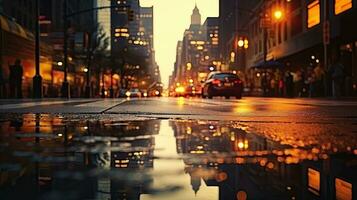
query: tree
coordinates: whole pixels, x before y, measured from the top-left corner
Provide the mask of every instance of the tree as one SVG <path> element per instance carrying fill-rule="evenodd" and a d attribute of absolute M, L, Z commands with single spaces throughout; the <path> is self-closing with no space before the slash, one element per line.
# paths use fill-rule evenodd
<path fill-rule="evenodd" d="M 108 64 L 108 60 L 107 58 L 109 54 L 109 38 L 106 34 L 103 28 L 99 23 L 97 26 L 93 27 L 93 29 L 88 31 L 87 34 L 86 43 L 84 51 L 86 53 L 85 58 L 85 62 L 87 66 L 88 70 L 88 76 L 90 80 L 91 76 L 91 72 L 95 72 L 97 82 L 96 80 L 95 94 L 99 95 L 100 91 L 100 75 L 101 71 L 105 71 L 104 67 L 109 66 Z M 89 80 L 89 84 L 92 85 L 91 81 Z"/>

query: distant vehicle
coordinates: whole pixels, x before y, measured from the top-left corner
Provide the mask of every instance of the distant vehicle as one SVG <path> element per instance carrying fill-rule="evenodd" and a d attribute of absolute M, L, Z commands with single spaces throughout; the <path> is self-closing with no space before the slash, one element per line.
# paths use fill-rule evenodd
<path fill-rule="evenodd" d="M 126 97 L 136 97 L 138 98 L 142 96 L 142 94 L 140 90 L 136 88 L 135 88 L 128 90 L 126 93 Z"/>
<path fill-rule="evenodd" d="M 119 97 L 124 98 L 122 97 L 127 97 L 126 94 L 126 92 L 129 90 L 124 89 L 120 89 L 119 92 Z"/>
<path fill-rule="evenodd" d="M 237 99 L 241 99 L 242 97 L 243 87 L 243 83 L 239 77 L 235 74 L 234 73 L 220 72 L 213 72 L 208 75 L 208 76 L 207 80 L 202 83 L 202 97 L 205 98 L 207 97 L 211 99 L 215 96 L 223 96 L 227 99 L 228 99 L 232 96 L 236 97 Z"/>
<path fill-rule="evenodd" d="M 180 97 L 185 95 L 186 88 L 182 86 L 179 86 L 175 88 L 174 96 L 176 97 Z"/>
<path fill-rule="evenodd" d="M 201 87 L 199 86 L 187 86 L 183 95 L 183 96 L 188 97 L 198 96 L 201 95 Z"/>

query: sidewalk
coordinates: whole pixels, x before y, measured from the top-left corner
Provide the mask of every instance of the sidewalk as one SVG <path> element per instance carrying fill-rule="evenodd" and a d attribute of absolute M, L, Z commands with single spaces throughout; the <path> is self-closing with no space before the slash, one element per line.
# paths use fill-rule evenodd
<path fill-rule="evenodd" d="M 96 114 L 104 112 L 109 109 L 126 101 L 126 99 L 40 99 L 23 99 L 19 100 L 0 100 L 0 113 L 74 113 L 91 113 Z"/>

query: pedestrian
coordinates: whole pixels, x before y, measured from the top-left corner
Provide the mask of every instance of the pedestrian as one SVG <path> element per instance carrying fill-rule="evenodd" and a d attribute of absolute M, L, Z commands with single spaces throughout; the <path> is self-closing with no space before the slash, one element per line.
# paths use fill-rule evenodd
<path fill-rule="evenodd" d="M 11 98 L 15 98 L 15 96 L 16 90 L 15 92 L 16 86 L 15 69 L 14 65 L 10 65 L 9 63 L 9 83 L 8 81 L 9 87 L 9 97 Z"/>
<path fill-rule="evenodd" d="M 286 96 L 292 98 L 294 95 L 294 80 L 293 75 L 290 71 L 286 71 L 285 76 L 285 90 Z"/>
<path fill-rule="evenodd" d="M 23 72 L 23 68 L 21 64 L 21 60 L 20 59 L 16 59 L 15 64 L 10 66 L 9 85 L 10 83 L 10 97 L 13 98 L 21 98 L 23 97 L 22 92 L 22 82 Z"/>
<path fill-rule="evenodd" d="M 267 73 L 265 72 L 262 73 L 261 86 L 263 91 L 263 95 L 264 97 L 268 96 L 268 82 Z"/>
<path fill-rule="evenodd" d="M 314 72 L 311 72 L 308 76 L 307 80 L 309 92 L 308 96 L 311 98 L 311 97 L 315 97 L 316 95 L 316 77 Z"/>
<path fill-rule="evenodd" d="M 304 85 L 304 76 L 302 70 L 297 70 L 294 78 L 295 91 L 296 93 L 295 95 L 298 97 L 302 97 L 303 93 Z"/>
<path fill-rule="evenodd" d="M 5 98 L 5 80 L 3 74 L 3 72 L 2 63 L 0 59 L 0 98 Z"/>
<path fill-rule="evenodd" d="M 339 59 L 335 59 L 335 60 L 331 67 L 330 66 L 332 81 L 332 93 L 335 98 L 341 97 L 342 93 L 342 87 L 344 83 L 344 67 L 342 63 L 340 63 Z"/>
<path fill-rule="evenodd" d="M 314 94 L 318 97 L 320 97 L 324 96 L 325 91 L 324 86 L 325 72 L 323 68 L 322 69 L 320 62 L 314 69 L 315 80 L 315 84 L 316 94 Z"/>

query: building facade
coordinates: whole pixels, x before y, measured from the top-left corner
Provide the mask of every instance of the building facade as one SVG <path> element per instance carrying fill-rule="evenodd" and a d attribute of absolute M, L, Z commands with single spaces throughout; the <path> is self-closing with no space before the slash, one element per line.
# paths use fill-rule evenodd
<path fill-rule="evenodd" d="M 258 4 L 259 0 L 219 0 L 219 16 L 220 32 L 219 36 L 220 46 L 220 55 L 223 65 L 230 70 L 240 71 L 244 72 L 246 68 L 246 63 L 244 58 L 245 54 L 244 48 L 238 47 L 238 41 L 246 39 L 247 35 L 247 22 L 251 19 L 252 15 L 252 8 Z"/>
<path fill-rule="evenodd" d="M 268 61 L 272 60 L 277 61 L 283 64 L 285 70 L 290 70 L 294 72 L 302 71 L 307 74 L 319 64 L 325 70 L 326 76 L 325 95 L 332 95 L 331 86 L 332 81 L 329 73 L 329 69 L 332 64 L 337 61 L 341 62 L 344 67 L 344 76 L 343 95 L 349 96 L 356 94 L 357 54 L 356 47 L 357 35 L 357 31 L 356 27 L 352 26 L 353 20 L 357 18 L 357 0 L 330 0 L 326 1 L 316 0 L 305 1 L 299 0 L 297 1 L 270 1 L 269 3 L 261 1 L 254 9 L 254 13 L 267 13 L 272 15 L 271 22 L 267 28 L 267 39 L 264 41 L 264 28 L 262 27 L 261 18 L 258 14 L 251 18 L 248 25 L 248 35 L 250 43 L 250 47 L 247 52 L 247 65 L 252 67 L 263 61 L 265 56 Z M 279 19 L 275 19 L 273 15 L 276 10 L 282 10 L 283 16 Z M 264 52 L 264 46 L 266 46 L 266 52 Z"/>

